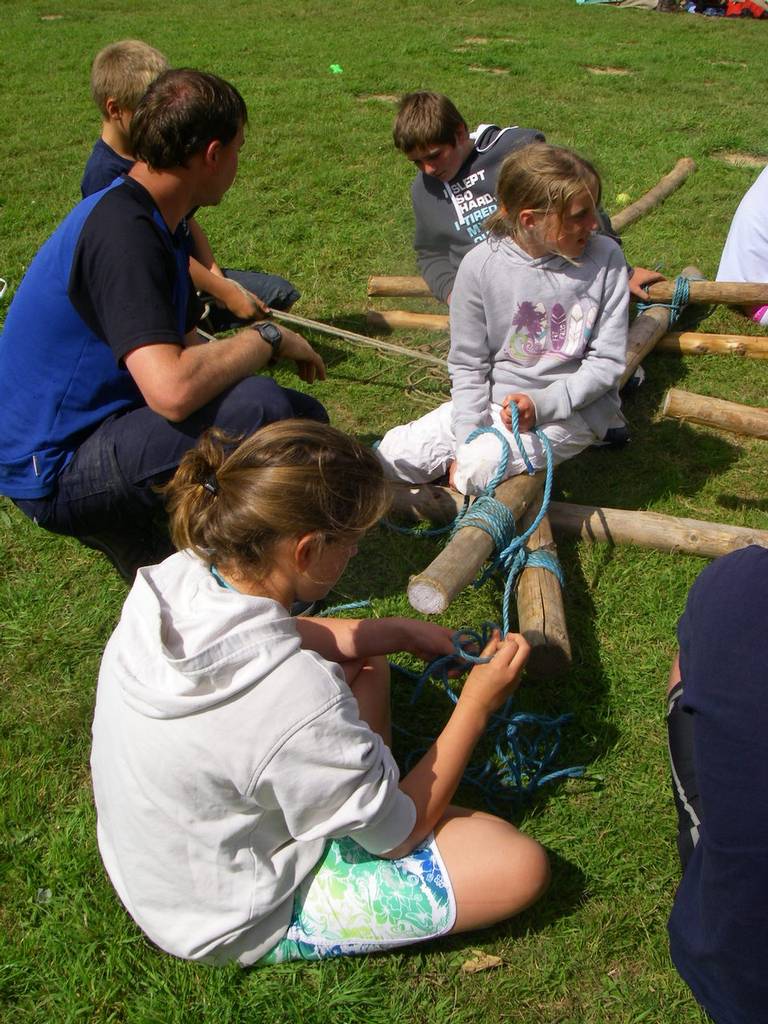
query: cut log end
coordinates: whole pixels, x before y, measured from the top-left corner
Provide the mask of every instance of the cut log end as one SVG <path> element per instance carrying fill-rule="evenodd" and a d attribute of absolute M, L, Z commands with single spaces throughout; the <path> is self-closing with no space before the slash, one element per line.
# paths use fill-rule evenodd
<path fill-rule="evenodd" d="M 408 600 L 413 608 L 423 614 L 430 615 L 437 615 L 442 613 L 448 608 L 450 601 L 448 596 L 438 582 L 421 576 L 414 576 L 410 581 L 407 590 Z"/>

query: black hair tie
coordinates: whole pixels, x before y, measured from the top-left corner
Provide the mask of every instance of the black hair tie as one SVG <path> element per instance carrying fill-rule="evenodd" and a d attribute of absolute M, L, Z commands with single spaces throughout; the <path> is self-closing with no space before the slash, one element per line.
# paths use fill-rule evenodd
<path fill-rule="evenodd" d="M 202 485 L 204 489 L 214 496 L 218 496 L 219 490 L 218 481 L 214 472 L 212 473 L 203 481 Z"/>

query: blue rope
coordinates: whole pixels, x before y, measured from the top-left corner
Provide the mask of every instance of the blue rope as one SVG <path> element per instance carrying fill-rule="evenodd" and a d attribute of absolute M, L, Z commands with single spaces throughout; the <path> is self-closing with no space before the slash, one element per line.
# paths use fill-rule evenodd
<path fill-rule="evenodd" d="M 562 727 L 574 716 L 565 714 L 555 718 L 524 712 L 514 712 L 511 697 L 499 712 L 492 716 L 487 734 L 494 751 L 481 765 L 469 764 L 462 781 L 479 789 L 490 809 L 495 809 L 497 800 L 517 799 L 556 779 L 583 776 L 583 766 L 551 770 L 560 750 Z M 398 532 L 436 535 L 451 530 L 452 534 L 469 525 L 482 529 L 491 536 L 496 552 L 493 562 L 474 585 L 479 586 L 493 571 L 500 569 L 506 573 L 503 603 L 503 635 L 509 633 L 509 610 L 513 589 L 519 574 L 526 564 L 551 570 L 563 586 L 564 577 L 557 559 L 546 551 L 529 552 L 525 544 L 547 513 L 553 484 L 553 461 L 551 445 L 543 431 L 536 430 L 546 455 L 546 473 L 540 510 L 526 531 L 517 536 L 515 520 L 509 509 L 493 497 L 495 489 L 507 474 L 511 448 L 506 437 L 493 426 L 474 430 L 467 439 L 467 444 L 483 433 L 493 433 L 501 442 L 501 454 L 497 471 L 482 494 L 472 503 L 467 499 L 462 510 L 447 528 L 416 531 L 384 523 Z M 449 681 L 449 671 L 465 671 L 472 665 L 490 660 L 472 652 L 484 648 L 495 625 L 484 622 L 481 631 L 463 630 L 453 635 L 454 654 L 435 659 L 420 675 L 395 664 L 399 672 L 414 682 L 411 704 L 418 700 L 430 680 L 437 682 L 446 696 L 455 704 L 459 697 Z M 510 403 L 512 433 L 529 474 L 536 472 L 527 455 L 519 430 L 519 414 L 515 403 Z M 427 749 L 421 747 L 411 752 L 410 762 Z M 395 726 L 399 733 L 417 739 L 409 730 Z"/>
<path fill-rule="evenodd" d="M 331 617 L 336 616 L 339 612 L 370 607 L 371 601 L 366 599 L 333 606 L 322 610 L 316 613 L 313 617 L 318 618 Z"/>
<path fill-rule="evenodd" d="M 531 795 L 536 789 L 555 780 L 584 776 L 584 766 L 555 769 L 551 768 L 560 753 L 562 727 L 573 719 L 570 713 L 553 718 L 527 712 L 513 712 L 513 698 L 509 698 L 501 710 L 491 717 L 486 736 L 493 750 L 487 758 L 470 762 L 463 776 L 463 783 L 477 788 L 491 810 L 497 810 L 500 804 Z M 435 659 L 420 675 L 395 664 L 399 672 L 414 683 L 411 705 L 418 700 L 429 680 L 436 682 L 444 694 L 456 705 L 459 698 L 448 676 L 451 669 L 465 671 L 475 664 L 489 662 L 489 658 L 474 654 L 473 650 L 483 649 L 496 625 L 484 622 L 480 631 L 464 630 L 453 634 L 454 654 Z M 409 757 L 408 769 L 435 739 L 427 739 L 427 745 L 412 751 Z M 418 738 L 409 730 L 396 726 L 397 732 L 412 738 Z"/>
<path fill-rule="evenodd" d="M 559 562 L 551 553 L 541 550 L 530 552 L 525 546 L 528 539 L 535 531 L 548 511 L 554 478 L 552 449 L 549 439 L 543 431 L 536 427 L 535 432 L 543 447 L 546 461 L 545 480 L 540 508 L 534 520 L 522 534 L 517 535 L 515 520 L 509 509 L 493 496 L 495 489 L 505 476 L 510 456 L 510 446 L 506 437 L 495 427 L 482 427 L 475 430 L 467 437 L 467 444 L 483 433 L 491 433 L 499 439 L 502 449 L 499 467 L 483 493 L 470 505 L 465 507 L 454 520 L 452 535 L 465 526 L 475 526 L 491 536 L 496 553 L 491 562 L 475 583 L 478 587 L 494 572 L 499 571 L 506 575 L 502 608 L 502 628 L 505 635 L 510 631 L 509 611 L 513 592 L 520 573 L 527 565 L 546 569 L 554 574 L 563 586 L 565 581 Z M 511 431 L 530 476 L 535 470 L 527 455 L 519 430 L 519 413 L 515 403 L 509 403 L 512 422 Z"/>
<path fill-rule="evenodd" d="M 689 295 L 690 291 L 689 287 L 690 279 L 680 274 L 675 280 L 675 286 L 672 299 L 670 303 L 655 302 L 637 304 L 637 311 L 640 315 L 649 309 L 655 307 L 664 307 L 670 309 L 670 326 L 678 320 L 689 301 Z"/>

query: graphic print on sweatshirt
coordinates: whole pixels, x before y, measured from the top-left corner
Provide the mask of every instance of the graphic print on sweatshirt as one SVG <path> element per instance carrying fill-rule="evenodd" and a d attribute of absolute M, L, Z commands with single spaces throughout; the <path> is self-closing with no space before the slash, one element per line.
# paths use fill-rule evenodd
<path fill-rule="evenodd" d="M 480 169 L 451 184 L 446 183 L 444 187 L 454 207 L 456 215 L 453 226 L 456 233 L 465 233 L 474 244 L 480 244 L 487 236 L 482 223 L 497 210 L 497 202 L 486 182 L 486 169 Z"/>
<path fill-rule="evenodd" d="M 544 355 L 567 361 L 581 356 L 588 345 L 597 315 L 597 306 L 587 300 L 574 302 L 568 309 L 556 301 L 548 312 L 542 302 L 521 301 L 517 304 L 511 323 L 511 329 L 504 346 L 509 357 L 514 362 L 525 366 L 535 365 Z"/>

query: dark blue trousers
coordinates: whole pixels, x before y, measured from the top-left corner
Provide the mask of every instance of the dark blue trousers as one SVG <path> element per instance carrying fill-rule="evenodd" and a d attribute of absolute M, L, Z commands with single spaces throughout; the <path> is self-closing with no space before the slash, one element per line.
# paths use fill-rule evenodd
<path fill-rule="evenodd" d="M 162 509 L 162 499 L 155 489 L 172 476 L 181 458 L 207 428 L 216 427 L 235 437 L 248 436 L 269 423 L 290 418 L 306 418 L 328 423 L 328 417 L 323 405 L 309 395 L 279 386 L 268 376 L 253 376 L 245 379 L 204 406 L 182 422 L 171 423 L 146 406 L 110 417 L 85 439 L 59 477 L 55 492 L 41 499 L 15 501 L 20 510 L 39 525 L 53 532 L 78 537 L 90 535 L 131 533 L 139 535 L 149 530 L 157 512 Z"/>

